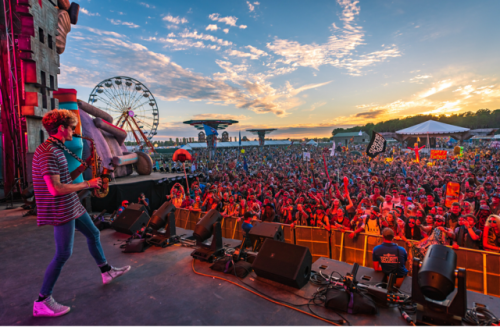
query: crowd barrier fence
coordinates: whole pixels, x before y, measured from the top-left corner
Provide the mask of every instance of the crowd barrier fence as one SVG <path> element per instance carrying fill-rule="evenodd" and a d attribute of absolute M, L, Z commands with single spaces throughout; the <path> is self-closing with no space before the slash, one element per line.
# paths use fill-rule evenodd
<path fill-rule="evenodd" d="M 352 239 L 349 235 L 353 232 L 344 232 L 336 230 L 328 231 L 324 228 L 304 226 L 296 226 L 292 229 L 289 225 L 281 224 L 284 230 L 285 242 L 302 246 L 309 248 L 314 262 L 320 257 L 325 257 L 351 264 L 356 263 L 362 266 L 373 267 L 372 256 L 374 247 L 382 243 L 382 236 L 361 233 Z M 500 253 L 464 248 L 460 248 L 456 250 L 458 260 L 457 267 L 467 269 L 467 289 L 489 295 L 500 296 Z M 177 209 L 175 215 L 176 227 L 193 230 L 196 224 L 205 213 L 200 211 L 190 211 L 186 209 Z M 235 217 L 222 217 L 222 236 L 226 238 L 243 240 L 243 232 L 241 227 L 242 221 Z M 395 242 L 410 252 L 407 244 L 400 240 Z M 252 221 L 254 226 L 260 223 L 260 221 Z M 411 264 L 408 259 L 407 269 Z"/>

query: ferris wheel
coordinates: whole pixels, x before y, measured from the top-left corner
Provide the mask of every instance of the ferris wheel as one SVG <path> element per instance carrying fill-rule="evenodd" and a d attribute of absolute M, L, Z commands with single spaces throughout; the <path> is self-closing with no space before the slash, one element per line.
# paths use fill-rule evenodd
<path fill-rule="evenodd" d="M 132 78 L 124 76 L 117 76 L 105 80 L 97 84 L 90 94 L 88 103 L 108 113 L 113 117 L 113 123 L 128 132 L 127 141 L 134 141 L 139 145 L 148 147 L 154 151 L 154 148 L 151 143 L 151 139 L 156 135 L 159 122 L 159 113 L 156 101 L 151 91 L 142 83 Z"/>

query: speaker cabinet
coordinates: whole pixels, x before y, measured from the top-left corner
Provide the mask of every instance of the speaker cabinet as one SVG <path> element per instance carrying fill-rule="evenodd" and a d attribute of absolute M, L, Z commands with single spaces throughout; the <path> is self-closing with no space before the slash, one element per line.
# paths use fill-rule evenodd
<path fill-rule="evenodd" d="M 141 229 L 142 227 L 147 225 L 150 218 L 146 208 L 142 205 L 138 204 L 131 204 L 115 219 L 111 226 L 113 228 L 118 232 L 126 234 L 132 235 Z"/>
<path fill-rule="evenodd" d="M 312 256 L 308 248 L 292 244 L 290 244 L 266 238 L 252 265 L 253 269 L 258 276 L 289 286 L 299 289 L 306 285 L 310 278 L 312 262 Z"/>
<path fill-rule="evenodd" d="M 259 251 L 263 243 L 266 239 L 270 239 L 278 241 L 284 242 L 284 233 L 283 229 L 281 225 L 276 223 L 269 223 L 263 222 L 256 226 L 251 229 L 248 235 L 252 245 L 253 251 Z"/>

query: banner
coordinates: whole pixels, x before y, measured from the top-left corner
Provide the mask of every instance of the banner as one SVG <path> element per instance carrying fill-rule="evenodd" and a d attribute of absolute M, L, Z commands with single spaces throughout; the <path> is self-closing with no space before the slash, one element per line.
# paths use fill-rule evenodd
<path fill-rule="evenodd" d="M 310 161 L 311 157 L 310 152 L 303 152 L 303 161 Z"/>
<path fill-rule="evenodd" d="M 447 151 L 445 150 L 431 150 L 430 158 L 433 159 L 446 159 L 447 157 Z"/>
<path fill-rule="evenodd" d="M 383 152 L 385 152 L 387 142 L 382 135 L 379 134 L 373 131 L 371 140 L 367 148 L 367 152 L 366 152 L 369 157 L 373 159 L 374 158 L 379 154 Z"/>
<path fill-rule="evenodd" d="M 451 208 L 453 202 L 457 202 L 459 201 L 460 191 L 460 183 L 454 182 L 448 182 L 447 186 L 446 187 L 446 196 L 445 205 L 446 207 Z"/>

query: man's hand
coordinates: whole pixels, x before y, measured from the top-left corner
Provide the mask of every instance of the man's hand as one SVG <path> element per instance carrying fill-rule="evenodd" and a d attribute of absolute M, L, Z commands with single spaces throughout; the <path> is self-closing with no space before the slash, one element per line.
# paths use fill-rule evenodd
<path fill-rule="evenodd" d="M 95 178 L 89 181 L 88 181 L 90 185 L 91 188 L 101 188 L 102 184 L 102 180 L 99 176 L 98 178 Z"/>
<path fill-rule="evenodd" d="M 85 162 L 88 167 L 90 167 L 92 162 L 93 157 L 91 154 L 85 161 Z"/>
<path fill-rule="evenodd" d="M 353 233 L 349 233 L 349 238 L 353 239 L 355 237 L 356 233 L 352 232 Z"/>

